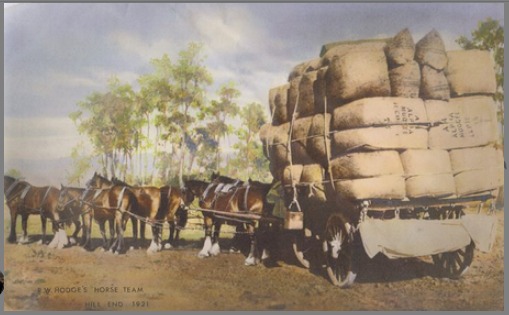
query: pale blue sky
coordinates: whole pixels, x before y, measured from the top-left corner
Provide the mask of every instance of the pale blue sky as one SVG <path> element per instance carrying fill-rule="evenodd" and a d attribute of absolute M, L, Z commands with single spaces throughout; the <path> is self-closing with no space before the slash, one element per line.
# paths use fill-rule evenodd
<path fill-rule="evenodd" d="M 134 85 L 138 76 L 150 71 L 149 59 L 161 57 L 166 52 L 175 61 L 178 52 L 191 40 L 205 43 L 206 63 L 216 81 L 209 91 L 214 92 L 217 86 L 230 80 L 237 82 L 242 95 L 240 103 L 258 102 L 267 107 L 268 88 L 284 83 L 291 68 L 299 62 L 318 57 L 322 44 L 334 41 L 389 37 L 408 26 L 416 42 L 433 28 L 440 32 L 449 50 L 457 48 L 453 40 L 462 35 L 469 35 L 479 21 L 491 17 L 504 24 L 504 3 L 490 4 L 480 3 L 384 4 L 312 3 L 289 4 L 233 3 L 179 4 L 174 3 L 130 4 L 65 4 L 21 4 L 7 7 L 4 11 L 4 135 L 5 142 L 4 168 L 23 167 L 20 161 L 56 159 L 69 156 L 70 149 L 79 139 L 67 115 L 76 109 L 76 103 L 92 92 L 104 89 L 107 80 L 112 74 Z M 63 178 L 63 174 L 54 174 L 59 178 Z"/>

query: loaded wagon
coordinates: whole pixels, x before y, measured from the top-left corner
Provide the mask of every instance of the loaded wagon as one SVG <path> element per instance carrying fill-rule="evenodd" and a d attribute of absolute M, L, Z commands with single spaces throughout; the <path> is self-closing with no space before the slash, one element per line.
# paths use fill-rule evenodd
<path fill-rule="evenodd" d="M 415 44 L 409 31 L 404 30 L 391 39 L 335 43 L 323 47 L 319 58 L 301 63 L 291 71 L 287 83 L 269 90 L 271 122 L 261 127 L 260 136 L 273 178 L 281 183 L 279 198 L 272 197 L 274 203 L 284 205 L 285 228 L 294 231 L 293 246 L 296 256 L 304 266 L 309 266 L 308 251 L 319 247 L 325 253 L 327 272 L 333 284 L 343 287 L 351 285 L 357 276 L 353 250 L 360 242 L 369 258 L 381 253 L 390 258 L 431 256 L 442 276 L 456 278 L 465 273 L 472 261 L 474 248 L 489 252 L 494 242 L 496 219 L 491 215 L 499 189 L 503 186 L 503 160 L 496 103 L 493 98 L 496 88 L 494 62 L 489 52 L 477 50 L 446 51 L 439 33 L 432 31 Z"/>

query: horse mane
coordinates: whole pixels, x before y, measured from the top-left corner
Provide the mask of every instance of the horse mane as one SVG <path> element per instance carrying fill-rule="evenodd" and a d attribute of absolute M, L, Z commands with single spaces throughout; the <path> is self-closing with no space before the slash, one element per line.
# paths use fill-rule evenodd
<path fill-rule="evenodd" d="M 236 183 L 234 182 L 239 182 L 241 185 L 243 182 L 244 181 L 237 179 L 233 179 L 233 178 L 221 175 L 220 175 L 213 181 L 226 184 Z"/>
<path fill-rule="evenodd" d="M 272 183 L 264 183 L 259 181 L 248 179 L 248 185 L 252 187 L 262 189 L 260 190 L 266 191 L 268 192 L 272 187 Z"/>
<path fill-rule="evenodd" d="M 133 187 L 133 186 L 121 180 L 116 177 L 112 177 L 111 182 L 116 185 L 120 185 L 129 187 Z"/>

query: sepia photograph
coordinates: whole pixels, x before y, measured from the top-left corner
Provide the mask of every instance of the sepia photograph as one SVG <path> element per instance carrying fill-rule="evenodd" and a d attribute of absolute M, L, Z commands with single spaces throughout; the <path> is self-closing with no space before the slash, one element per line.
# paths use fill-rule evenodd
<path fill-rule="evenodd" d="M 3 267 L 0 271 L 5 311 L 504 311 L 504 3 L 204 3 L 156 3 L 4 3 L 4 138 Z"/>

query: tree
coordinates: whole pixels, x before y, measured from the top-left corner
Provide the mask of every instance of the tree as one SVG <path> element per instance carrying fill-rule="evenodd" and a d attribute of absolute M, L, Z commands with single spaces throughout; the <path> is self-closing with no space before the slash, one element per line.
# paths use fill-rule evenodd
<path fill-rule="evenodd" d="M 72 163 L 72 171 L 67 173 L 66 178 L 69 184 L 76 184 L 80 187 L 85 174 L 89 171 L 92 166 L 92 156 L 86 155 L 83 151 L 83 145 L 84 144 L 80 143 L 72 149 L 71 153 Z"/>
<path fill-rule="evenodd" d="M 499 106 L 498 113 L 498 118 L 503 127 L 504 121 L 504 108 L 503 104 L 504 100 L 504 91 L 503 87 L 504 83 L 504 28 L 500 25 L 499 21 L 488 18 L 484 21 L 480 21 L 477 28 L 471 32 L 471 40 L 464 36 L 460 36 L 456 41 L 463 49 L 476 49 L 487 50 L 491 52 L 495 61 L 495 65 L 497 88 L 494 98 L 497 102 Z"/>
<path fill-rule="evenodd" d="M 16 178 L 21 178 L 23 177 L 21 171 L 17 170 L 19 169 L 11 168 L 5 174 L 5 175 L 10 176 Z M 6 188 L 8 188 L 7 186 Z"/>
<path fill-rule="evenodd" d="M 232 125 L 227 123 L 227 119 L 232 119 L 238 115 L 239 108 L 235 100 L 240 97 L 241 93 L 235 86 L 234 82 L 231 81 L 222 85 L 217 92 L 220 100 L 214 100 L 202 111 L 202 119 L 210 118 L 211 121 L 207 124 L 208 134 L 214 141 L 217 145 L 211 149 L 215 157 L 215 165 L 214 169 L 219 170 L 221 165 L 221 151 L 220 140 L 224 139 L 227 135 L 232 133 L 233 129 Z"/>
<path fill-rule="evenodd" d="M 186 154 L 191 149 L 190 133 L 192 125 L 195 121 L 193 110 L 199 112 L 205 101 L 205 87 L 212 84 L 212 77 L 203 63 L 205 58 L 202 54 L 203 46 L 202 44 L 191 42 L 186 49 L 179 53 L 179 58 L 173 68 L 172 74 L 173 82 L 173 95 L 172 100 L 175 105 L 167 121 L 178 126 L 180 137 L 178 144 L 178 150 L 180 151 L 178 175 L 179 184 L 183 187 L 183 177 L 184 165 Z"/>
<path fill-rule="evenodd" d="M 250 103 L 240 110 L 241 126 L 238 131 L 239 141 L 233 146 L 237 151 L 236 158 L 231 162 L 234 167 L 233 169 L 238 171 L 238 176 L 245 178 L 247 177 L 258 180 L 263 180 L 268 177 L 268 161 L 263 157 L 262 145 L 259 136 L 259 131 L 262 125 L 267 122 L 264 109 L 259 103 Z"/>
<path fill-rule="evenodd" d="M 79 110 L 70 114 L 70 117 L 77 126 L 80 133 L 88 136 L 94 148 L 94 155 L 99 157 L 103 175 L 108 177 L 122 174 L 125 178 L 129 160 L 131 158 L 135 143 L 136 133 L 134 132 L 137 121 L 133 120 L 132 110 L 134 98 L 134 92 L 129 84 L 120 84 L 120 82 L 116 77 L 112 77 L 109 82 L 108 92 L 104 93 L 95 92 L 89 95 L 85 100 L 78 103 Z"/>

